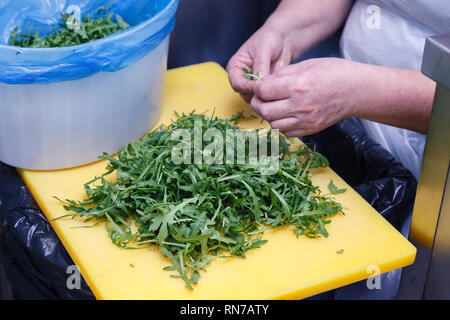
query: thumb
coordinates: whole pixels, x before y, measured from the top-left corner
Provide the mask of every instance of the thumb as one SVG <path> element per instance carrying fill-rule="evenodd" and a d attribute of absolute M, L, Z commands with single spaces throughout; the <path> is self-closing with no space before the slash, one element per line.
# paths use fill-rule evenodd
<path fill-rule="evenodd" d="M 270 52 L 267 51 L 269 50 L 264 50 L 264 51 L 257 53 L 255 57 L 254 56 L 253 69 L 254 73 L 258 72 L 259 76 L 262 78 L 270 74 L 271 61 L 271 57 Z"/>
<path fill-rule="evenodd" d="M 285 66 L 290 64 L 291 62 L 291 58 L 292 58 L 290 53 L 288 50 L 284 49 L 281 54 L 277 61 L 272 68 L 272 74 Z"/>

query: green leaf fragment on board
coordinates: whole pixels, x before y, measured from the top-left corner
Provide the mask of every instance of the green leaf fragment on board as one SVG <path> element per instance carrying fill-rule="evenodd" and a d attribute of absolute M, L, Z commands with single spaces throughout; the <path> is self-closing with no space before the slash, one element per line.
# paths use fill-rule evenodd
<path fill-rule="evenodd" d="M 333 183 L 333 180 L 331 180 L 328 186 L 328 188 L 331 194 L 337 194 L 344 193 L 347 189 L 344 188 L 340 189 Z"/>

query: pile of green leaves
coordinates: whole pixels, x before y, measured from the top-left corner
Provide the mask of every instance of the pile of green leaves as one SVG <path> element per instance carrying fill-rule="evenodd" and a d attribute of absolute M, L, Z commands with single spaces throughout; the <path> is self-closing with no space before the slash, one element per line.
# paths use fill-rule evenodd
<path fill-rule="evenodd" d="M 225 134 L 227 129 L 241 130 L 235 125 L 242 117 L 242 113 L 227 119 L 190 113 L 182 115 L 168 126 L 162 126 L 146 135 L 143 139 L 127 144 L 118 154 L 117 158 L 104 154 L 101 158 L 109 160 L 106 173 L 83 185 L 88 197 L 82 201 L 65 201 L 65 209 L 71 213 L 64 216 L 81 217 L 87 222 L 104 222 L 110 237 L 116 245 L 126 248 L 138 248 L 157 245 L 162 253 L 173 262 L 165 270 L 177 272 L 170 277 L 183 279 L 187 288 L 192 289 L 199 279 L 201 270 L 206 271 L 206 266 L 214 258 L 236 256 L 244 258 L 247 251 L 262 246 L 266 241 L 261 238 L 265 230 L 290 225 L 297 236 L 302 235 L 313 238 L 328 235 L 326 225 L 330 223 L 330 217 L 342 211 L 342 206 L 327 195 L 321 195 L 318 187 L 312 184 L 309 169 L 327 166 L 328 162 L 323 156 L 302 145 L 289 152 L 290 145 L 284 136 L 279 135 L 279 170 L 274 175 L 263 175 L 261 167 L 248 164 L 174 164 L 171 158 L 171 150 L 181 141 L 172 141 L 171 132 L 177 129 L 187 129 L 194 138 L 194 122 L 201 119 L 204 132 L 210 128 L 216 128 Z M 105 179 L 113 172 L 117 173 L 114 179 Z M 331 182 L 331 186 L 338 192 L 344 192 Z"/>
<path fill-rule="evenodd" d="M 17 27 L 12 33 L 9 41 L 10 45 L 21 47 L 41 48 L 46 47 L 65 47 L 77 45 L 104 38 L 114 33 L 128 29 L 131 26 L 125 22 L 117 13 L 115 16 L 115 21 L 113 21 L 113 13 L 110 13 L 103 17 L 101 16 L 107 13 L 110 9 L 101 9 L 96 12 L 96 17 L 92 19 L 89 15 L 84 15 L 81 21 L 77 20 L 74 15 L 67 14 L 62 14 L 60 28 L 55 27 L 55 31 L 45 37 L 40 37 L 39 32 L 27 35 L 18 35 Z"/>

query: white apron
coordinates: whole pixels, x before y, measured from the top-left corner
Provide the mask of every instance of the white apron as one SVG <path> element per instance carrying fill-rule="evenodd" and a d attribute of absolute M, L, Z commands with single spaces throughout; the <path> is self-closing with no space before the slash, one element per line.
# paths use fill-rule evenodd
<path fill-rule="evenodd" d="M 346 59 L 359 62 L 376 65 L 420 70 L 425 41 L 426 37 L 443 33 L 450 31 L 450 0 L 359 0 L 354 4 L 347 21 L 340 42 L 341 55 Z M 426 136 L 418 133 L 366 120 L 362 120 L 363 125 L 371 138 L 386 149 L 418 178 Z"/>

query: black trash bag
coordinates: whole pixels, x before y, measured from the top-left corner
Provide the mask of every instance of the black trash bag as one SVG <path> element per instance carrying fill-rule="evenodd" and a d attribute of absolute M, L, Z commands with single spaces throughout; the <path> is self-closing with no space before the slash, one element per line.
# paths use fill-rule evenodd
<path fill-rule="evenodd" d="M 13 288 L 13 299 L 96 299 L 84 280 L 81 276 L 79 288 L 68 289 L 67 282 L 72 273 L 69 267 L 75 265 L 54 231 L 34 200 L 30 193 L 18 175 L 15 169 L 0 162 L 0 259 L 7 277 Z"/>
<path fill-rule="evenodd" d="M 417 186 L 417 181 L 411 172 L 398 162 L 394 158 L 389 152 L 370 139 L 357 118 L 348 118 L 316 134 L 303 137 L 302 141 L 322 154 L 329 160 L 331 168 L 341 177 L 395 227 L 399 230 L 412 210 Z"/>
<path fill-rule="evenodd" d="M 369 138 L 362 126 L 358 118 L 348 118 L 316 134 L 301 138 L 304 142 L 321 153 L 329 160 L 331 168 L 337 173 L 398 230 L 402 229 L 412 211 L 417 185 L 417 181 L 411 172 L 400 163 L 396 161 L 391 154 Z M 346 300 L 350 299 L 373 300 L 393 300 L 397 297 L 401 274 L 401 268 L 380 275 L 380 289 L 370 290 L 367 286 L 365 281 L 361 281 L 308 298 L 312 300 Z"/>
<path fill-rule="evenodd" d="M 94 299 L 93 295 L 83 279 L 81 289 L 68 289 L 66 283 L 68 276 L 67 269 L 73 262 L 14 169 L 0 163 L 0 217 L 2 221 L 0 229 L 2 262 L 6 273 L 15 291 L 15 297 L 25 299 Z M 415 194 L 417 183 L 412 174 L 393 158 L 391 154 L 369 139 L 367 135 L 357 119 L 346 119 L 320 133 L 302 138 L 304 142 L 313 147 L 329 159 L 331 167 L 392 224 L 398 228 L 411 211 Z"/>

